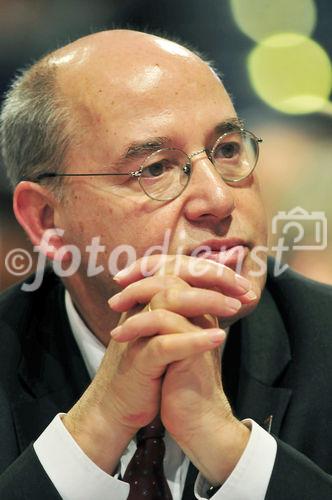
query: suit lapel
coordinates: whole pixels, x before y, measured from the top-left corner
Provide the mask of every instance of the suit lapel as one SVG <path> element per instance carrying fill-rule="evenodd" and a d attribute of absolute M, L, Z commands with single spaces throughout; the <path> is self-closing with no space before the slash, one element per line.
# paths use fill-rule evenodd
<path fill-rule="evenodd" d="M 89 383 L 90 379 L 68 323 L 64 302 L 64 288 L 60 282 L 55 283 L 52 277 L 53 285 L 48 286 L 48 278 L 45 278 L 46 282 L 29 310 L 28 330 L 22 333 L 22 357 L 18 371 L 18 389 L 12 401 L 12 411 L 20 450 L 22 451 L 33 441 L 37 438 L 57 413 L 67 411 L 79 398 Z"/>
<path fill-rule="evenodd" d="M 279 433 L 283 418 L 287 409 L 291 395 L 291 390 L 284 388 L 270 387 L 254 379 L 247 373 L 243 372 L 240 381 L 240 388 L 239 401 L 237 411 L 238 419 L 251 418 L 268 431 L 278 435 Z"/>
<path fill-rule="evenodd" d="M 278 434 L 291 396 L 291 390 L 283 387 L 278 387 L 278 381 L 288 365 L 291 359 L 290 347 L 287 332 L 276 304 L 268 288 L 264 289 L 260 303 L 252 314 L 241 321 L 241 363 L 236 410 L 237 415 L 241 419 L 250 417 L 265 428 L 267 417 L 272 416 L 271 432 Z"/>

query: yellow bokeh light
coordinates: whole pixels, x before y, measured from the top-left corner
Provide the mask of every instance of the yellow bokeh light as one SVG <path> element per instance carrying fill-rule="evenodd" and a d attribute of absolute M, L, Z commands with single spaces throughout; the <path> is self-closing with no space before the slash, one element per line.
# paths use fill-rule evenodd
<path fill-rule="evenodd" d="M 258 42 L 274 34 L 289 32 L 310 36 L 315 28 L 317 19 L 317 12 L 314 0 L 230 0 L 231 8 L 234 19 L 240 29 L 249 37 Z"/>
<path fill-rule="evenodd" d="M 270 37 L 254 48 L 248 58 L 248 70 L 251 83 L 259 97 L 271 107 L 288 114 L 300 114 L 316 112 L 322 109 L 327 103 L 331 89 L 331 63 L 328 55 L 318 43 L 301 35 L 290 33 L 284 33 Z"/>

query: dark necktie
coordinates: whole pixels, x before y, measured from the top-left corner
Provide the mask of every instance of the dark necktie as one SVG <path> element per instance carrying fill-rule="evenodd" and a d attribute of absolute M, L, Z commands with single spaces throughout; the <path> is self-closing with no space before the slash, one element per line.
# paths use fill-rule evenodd
<path fill-rule="evenodd" d="M 148 426 L 141 428 L 138 432 L 136 437 L 137 443 L 137 449 L 126 470 L 123 479 L 130 484 L 130 492 L 127 500 L 172 500 L 172 496 L 163 471 L 163 462 L 165 451 L 165 445 L 163 440 L 165 429 L 158 415 Z"/>

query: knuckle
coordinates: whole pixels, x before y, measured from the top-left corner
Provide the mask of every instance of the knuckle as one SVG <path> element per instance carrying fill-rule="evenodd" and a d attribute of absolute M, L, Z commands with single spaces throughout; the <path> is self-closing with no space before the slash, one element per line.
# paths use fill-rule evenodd
<path fill-rule="evenodd" d="M 175 287 L 171 287 L 164 290 L 163 290 L 162 294 L 161 294 L 164 301 L 167 306 L 173 308 L 177 306 L 179 302 L 179 288 Z"/>
<path fill-rule="evenodd" d="M 165 288 L 161 290 L 150 300 L 151 308 L 155 311 L 161 309 L 166 309 L 170 308 L 176 303 L 178 296 L 178 292 L 176 288 Z"/>
<path fill-rule="evenodd" d="M 162 336 L 157 336 L 153 338 L 149 344 L 149 348 L 151 352 L 152 359 L 161 359 L 167 349 L 167 340 Z"/>
<path fill-rule="evenodd" d="M 178 255 L 167 255 L 163 261 L 162 266 L 163 275 L 174 275 L 174 270 L 176 269 L 178 262 L 179 259 L 181 259 L 181 257 L 178 253 Z"/>
<path fill-rule="evenodd" d="M 175 275 L 169 275 L 164 277 L 164 283 L 163 283 L 166 289 L 167 288 L 172 286 L 176 286 L 180 287 L 180 286 L 184 287 L 187 285 L 184 281 L 184 280 L 179 277 Z"/>
<path fill-rule="evenodd" d="M 161 308 L 156 308 L 155 310 L 154 308 L 152 312 L 153 316 L 153 321 L 158 324 L 163 322 L 165 319 L 165 314 L 167 314 L 167 312 L 165 309 Z"/>

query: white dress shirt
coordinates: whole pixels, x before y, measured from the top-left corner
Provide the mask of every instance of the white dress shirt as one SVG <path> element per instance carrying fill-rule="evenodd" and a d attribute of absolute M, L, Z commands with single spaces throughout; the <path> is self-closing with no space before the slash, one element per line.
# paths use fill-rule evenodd
<path fill-rule="evenodd" d="M 122 456 L 118 473 L 112 476 L 100 469 L 81 449 L 63 424 L 61 418 L 62 414 L 58 414 L 35 442 L 34 449 L 42 465 L 61 497 L 66 500 L 126 500 L 129 492 L 129 484 L 118 479 L 119 471 L 123 477 L 128 464 L 136 450 L 136 442 L 132 440 Z M 264 500 L 274 464 L 277 447 L 275 439 L 251 419 L 242 421 L 251 429 L 250 437 L 246 448 L 232 473 L 212 498 L 216 500 Z M 87 327 L 78 314 L 67 291 L 65 292 L 65 303 L 70 325 L 89 374 L 92 379 L 98 369 L 106 349 Z M 166 431 L 165 440 L 165 446 L 164 471 L 174 500 L 181 500 L 189 464 L 189 460 Z M 200 473 L 195 482 L 195 497 L 199 500 L 205 500 L 207 491 L 210 485 Z"/>

